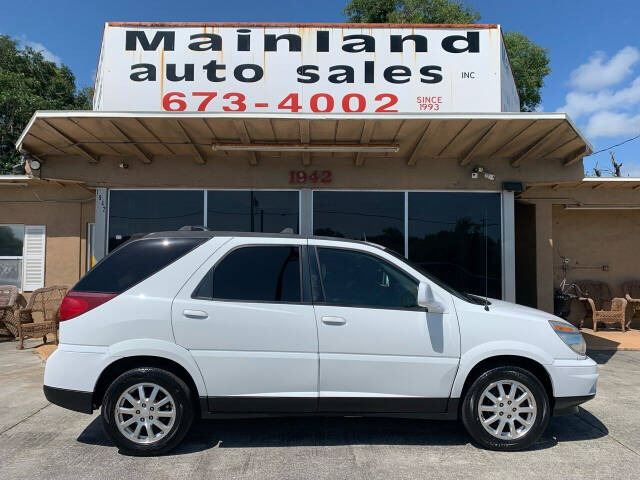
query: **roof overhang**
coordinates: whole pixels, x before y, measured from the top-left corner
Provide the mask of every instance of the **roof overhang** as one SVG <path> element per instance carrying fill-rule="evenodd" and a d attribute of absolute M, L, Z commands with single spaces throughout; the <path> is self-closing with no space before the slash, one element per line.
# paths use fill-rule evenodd
<path fill-rule="evenodd" d="M 367 157 L 399 157 L 412 166 L 424 159 L 447 159 L 464 165 L 485 159 L 504 159 L 516 167 L 526 162 L 553 159 L 570 166 L 592 152 L 593 148 L 565 113 L 445 113 L 395 114 L 311 114 L 164 112 L 43 111 L 34 114 L 17 143 L 18 149 L 43 161 L 52 156 L 80 157 L 95 164 L 104 156 L 134 157 L 145 163 L 151 163 L 155 156 L 189 156 L 199 163 L 205 163 L 209 158 L 222 157 L 244 159 L 256 165 L 260 158 L 278 157 L 301 158 L 304 165 L 309 164 L 311 155 L 331 155 L 335 158 L 351 159 L 360 167 Z"/>
<path fill-rule="evenodd" d="M 579 188 L 595 190 L 608 189 L 631 189 L 635 191 L 640 191 L 640 177 L 584 177 L 583 179 L 575 181 L 555 182 L 539 182 L 526 185 L 528 189 L 537 188 L 551 188 L 552 190 L 571 189 L 577 189 Z"/>

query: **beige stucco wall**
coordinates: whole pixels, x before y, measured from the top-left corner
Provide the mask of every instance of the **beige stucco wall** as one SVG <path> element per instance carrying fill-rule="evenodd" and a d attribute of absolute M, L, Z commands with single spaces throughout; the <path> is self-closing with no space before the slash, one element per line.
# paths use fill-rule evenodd
<path fill-rule="evenodd" d="M 588 209 L 595 207 L 640 207 L 640 191 L 635 189 L 635 185 L 622 182 L 594 189 L 595 183 L 585 183 L 581 185 L 530 188 L 519 196 L 519 200 L 534 204 L 536 209 L 536 276 L 538 307 L 552 313 L 554 289 L 558 287 L 563 277 L 561 256 L 571 259 L 567 276 L 568 280 L 594 279 L 609 282 L 617 296 L 622 294 L 621 285 L 625 280 L 640 279 L 640 257 L 633 255 L 640 244 L 640 210 L 610 208 L 602 210 Z M 578 302 L 574 302 L 571 320 L 577 324 L 585 313 L 584 306 Z M 565 206 L 579 206 L 587 208 L 566 210 Z M 609 271 L 602 270 L 604 265 L 608 265 Z"/>
<path fill-rule="evenodd" d="M 90 164 L 86 159 L 75 157 L 49 157 L 43 165 L 40 173 L 43 178 L 63 179 L 81 181 L 93 186 L 124 187 L 248 188 L 301 188 L 372 189 L 465 189 L 500 190 L 502 181 L 516 181 L 531 182 L 555 180 L 575 180 L 582 177 L 582 161 L 565 168 L 560 160 L 527 161 L 517 168 L 511 167 L 508 161 L 501 159 L 480 159 L 462 167 L 456 159 L 419 159 L 416 165 L 408 166 L 406 159 L 387 157 L 368 157 L 362 167 L 355 166 L 353 154 L 312 154 L 310 166 L 303 167 L 301 156 L 288 153 L 278 157 L 259 153 L 259 165 L 251 166 L 247 157 L 237 154 L 233 157 L 211 157 L 205 165 L 195 163 L 192 159 L 179 156 L 155 156 L 151 164 L 145 164 L 134 158 L 102 156 L 99 164 Z M 332 170 L 332 182 L 327 184 L 311 184 L 301 185 L 289 183 L 291 170 L 303 170 L 307 172 Z M 484 178 L 472 179 L 471 172 L 478 163 L 497 176 L 494 182 Z M 123 169 L 118 166 L 124 159 L 129 168 Z"/>
<path fill-rule="evenodd" d="M 73 285 L 85 271 L 86 259 L 86 231 L 88 222 L 93 222 L 94 214 L 94 192 L 77 185 L 31 180 L 27 186 L 11 186 L 3 185 L 0 189 L 0 224 L 46 225 L 45 277 L 45 286 L 60 284 Z"/>
<path fill-rule="evenodd" d="M 287 154 L 279 157 L 260 155 L 259 166 L 251 166 L 245 157 L 209 157 L 207 164 L 199 165 L 189 158 L 156 156 L 151 164 L 143 164 L 135 158 L 102 157 L 99 164 L 89 164 L 86 159 L 75 157 L 52 157 L 44 161 L 41 176 L 82 182 L 90 186 L 154 188 L 252 188 L 415 189 L 500 190 L 502 181 L 522 181 L 530 185 L 536 182 L 559 182 L 530 188 L 518 196 L 518 200 L 535 206 L 532 233 L 535 237 L 535 271 L 529 272 L 535 279 L 537 307 L 553 312 L 553 293 L 561 278 L 559 251 L 581 264 L 608 264 L 612 269 L 608 272 L 593 270 L 572 270 L 569 277 L 603 279 L 618 287 L 622 281 L 635 277 L 640 265 L 631 254 L 634 245 L 640 245 L 640 210 L 619 211 L 565 210 L 564 205 L 640 205 L 640 191 L 624 184 L 599 187 L 578 182 L 582 177 L 582 161 L 565 168 L 559 161 L 526 161 L 517 169 L 504 160 L 486 159 L 461 167 L 455 159 L 445 160 L 419 159 L 416 166 L 408 166 L 405 160 L 388 157 L 367 158 L 363 167 L 356 167 L 352 155 L 312 155 L 312 165 L 303 167 L 299 156 Z M 86 269 L 86 224 L 94 218 L 93 190 L 72 183 L 34 180 L 26 187 L 5 187 L 0 190 L 0 223 L 47 224 L 46 284 L 73 284 Z M 332 170 L 331 184 L 289 184 L 290 170 Z M 472 167 L 479 163 L 497 176 L 495 181 L 471 178 Z M 118 167 L 123 160 L 129 165 L 126 169 Z"/>
<path fill-rule="evenodd" d="M 567 277 L 569 282 L 589 279 L 607 282 L 612 287 L 614 295 L 623 297 L 622 282 L 630 280 L 640 280 L 640 257 L 637 253 L 640 242 L 640 210 L 567 210 L 560 206 L 553 206 L 553 233 L 554 245 L 553 268 L 554 286 L 558 286 L 563 278 L 561 255 L 570 259 Z M 584 306 L 579 302 L 573 302 L 571 321 L 577 322 L 584 317 Z M 602 269 L 606 266 L 607 270 Z"/>

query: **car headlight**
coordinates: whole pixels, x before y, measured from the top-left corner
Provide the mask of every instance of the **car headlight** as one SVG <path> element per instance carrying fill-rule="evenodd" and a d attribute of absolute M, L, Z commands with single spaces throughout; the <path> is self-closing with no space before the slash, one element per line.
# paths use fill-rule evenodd
<path fill-rule="evenodd" d="M 573 351 L 582 356 L 586 355 L 586 343 L 578 328 L 566 322 L 550 320 L 549 323 L 555 332 Z"/>

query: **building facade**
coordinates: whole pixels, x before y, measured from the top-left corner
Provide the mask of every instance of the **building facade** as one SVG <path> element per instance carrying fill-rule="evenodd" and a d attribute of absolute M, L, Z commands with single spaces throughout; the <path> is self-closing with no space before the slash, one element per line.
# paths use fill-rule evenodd
<path fill-rule="evenodd" d="M 36 112 L 18 144 L 27 161 L 27 177 L 0 180 L 0 230 L 22 237 L 25 252 L 37 233 L 45 240 L 43 258 L 23 254 L 21 278 L 26 290 L 38 284 L 24 276 L 42 264 L 42 284 L 74 283 L 90 265 L 136 233 L 175 229 L 187 225 L 203 225 L 216 230 L 279 232 L 287 228 L 299 233 L 365 239 L 391 248 L 456 288 L 553 311 L 553 292 L 564 276 L 607 280 L 615 287 L 634 276 L 639 262 L 622 252 L 638 237 L 640 180 L 583 179 L 582 159 L 592 147 L 566 115 L 558 113 L 521 113 L 499 26 L 204 24 L 106 24 L 101 51 L 93 112 Z"/>

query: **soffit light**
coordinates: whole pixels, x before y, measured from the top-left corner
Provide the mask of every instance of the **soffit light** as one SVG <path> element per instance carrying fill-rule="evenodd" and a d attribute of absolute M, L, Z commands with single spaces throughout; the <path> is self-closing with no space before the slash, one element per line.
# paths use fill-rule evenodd
<path fill-rule="evenodd" d="M 399 146 L 396 144 L 374 145 L 354 144 L 285 144 L 263 143 L 240 144 L 234 143 L 214 143 L 211 148 L 215 151 L 276 151 L 280 152 L 284 151 L 295 152 L 354 152 L 395 153 L 399 151 Z"/>

